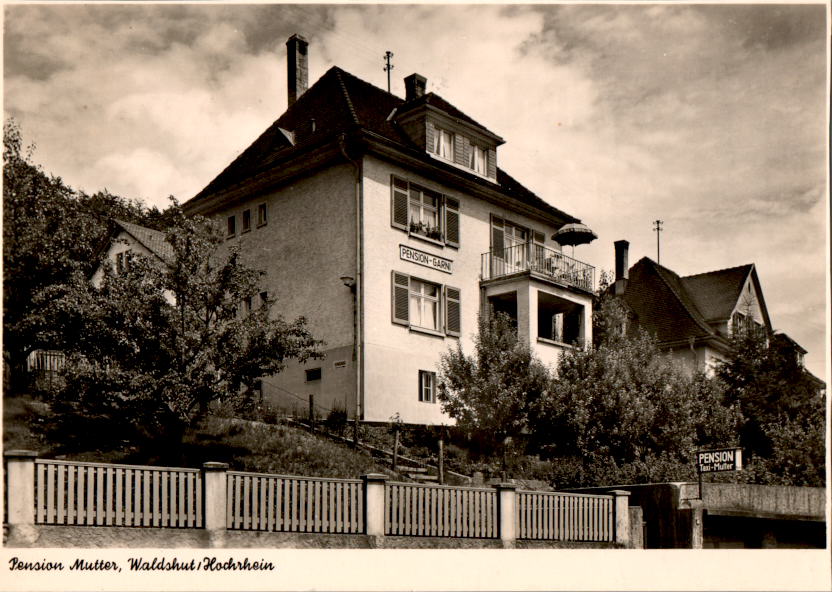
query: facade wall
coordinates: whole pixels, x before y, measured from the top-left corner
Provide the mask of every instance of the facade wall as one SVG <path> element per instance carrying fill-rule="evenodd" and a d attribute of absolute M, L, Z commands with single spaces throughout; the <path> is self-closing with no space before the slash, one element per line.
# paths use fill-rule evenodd
<path fill-rule="evenodd" d="M 365 213 L 363 231 L 365 250 L 364 305 L 365 379 L 365 419 L 369 421 L 387 421 L 397 412 L 406 423 L 450 423 L 450 418 L 443 414 L 439 403 L 419 402 L 418 370 L 438 372 L 439 357 L 460 342 L 464 353 L 473 353 L 473 337 L 477 329 L 477 318 L 482 306 L 480 286 L 481 255 L 489 251 L 491 238 L 491 216 L 496 215 L 545 235 L 545 246 L 559 251 L 559 246 L 551 240 L 555 227 L 515 213 L 511 210 L 462 193 L 382 160 L 369 156 L 364 159 L 363 197 Z M 391 225 L 391 174 L 446 195 L 460 202 L 460 246 L 456 248 L 425 241 Z M 430 335 L 392 322 L 392 274 L 393 270 L 425 281 L 461 289 L 461 337 Z M 400 259 L 400 245 L 453 261 L 451 274 Z M 536 289 L 528 279 L 518 281 L 520 322 L 529 327 L 529 308 L 532 304 L 531 295 Z M 547 361 L 555 360 L 559 348 L 535 342 L 531 346 L 545 351 Z M 557 289 L 546 286 L 541 288 L 552 291 Z"/>
<path fill-rule="evenodd" d="M 238 246 L 246 264 L 265 271 L 260 288 L 275 302 L 272 310 L 289 321 L 303 315 L 313 335 L 325 341 L 325 360 L 311 360 L 304 364 L 291 361 L 283 372 L 263 380 L 263 396 L 267 402 L 285 409 L 295 409 L 304 414 L 308 412 L 308 395 L 313 394 L 317 413 L 325 417 L 330 409 L 345 406 L 352 415 L 355 408 L 355 366 L 353 357 L 354 293 L 340 280 L 342 276 L 357 277 L 355 226 L 355 178 L 352 166 L 346 163 L 328 168 L 263 195 L 252 198 L 214 215 L 224 230 L 228 216 L 237 215 L 236 236 L 226 241 L 226 247 Z M 257 207 L 265 202 L 268 215 L 267 225 L 257 227 Z M 242 234 L 242 211 L 251 210 L 251 231 Z M 305 369 L 321 368 L 321 380 L 307 383 Z"/>
<path fill-rule="evenodd" d="M 121 253 L 130 252 L 150 258 L 158 261 L 158 258 L 142 245 L 135 240 L 130 234 L 122 230 L 114 238 L 110 243 L 107 251 L 106 258 L 115 267 L 117 255 Z M 91 278 L 91 282 L 94 286 L 99 287 L 103 279 L 104 273 L 103 266 L 99 266 Z"/>

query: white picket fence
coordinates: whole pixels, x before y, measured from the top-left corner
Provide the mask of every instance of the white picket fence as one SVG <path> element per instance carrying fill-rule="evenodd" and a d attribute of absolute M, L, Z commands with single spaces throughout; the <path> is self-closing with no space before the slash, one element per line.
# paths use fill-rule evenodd
<path fill-rule="evenodd" d="M 39 524 L 114 526 L 139 526 L 201 528 L 203 524 L 202 475 L 198 469 L 193 469 L 39 460 L 35 464 L 35 521 Z"/>
<path fill-rule="evenodd" d="M 385 475 L 366 475 L 359 479 L 330 479 L 230 471 L 220 463 L 206 463 L 204 470 L 35 459 L 32 453 L 8 450 L 8 493 L 9 523 L 28 523 L 36 525 L 194 528 L 326 534 L 371 534 L 375 536 L 408 536 L 591 542 L 595 543 L 626 542 L 628 526 L 626 492 L 603 495 L 517 491 L 509 483 L 494 489 L 388 482 Z"/>

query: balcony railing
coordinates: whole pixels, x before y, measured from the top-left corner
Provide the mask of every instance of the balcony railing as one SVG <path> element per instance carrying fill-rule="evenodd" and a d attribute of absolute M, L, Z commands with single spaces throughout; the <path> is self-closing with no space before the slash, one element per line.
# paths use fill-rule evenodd
<path fill-rule="evenodd" d="M 594 285 L 594 267 L 590 265 L 567 256 L 560 252 L 541 245 L 530 243 L 514 245 L 501 250 L 494 250 L 482 254 L 481 261 L 482 281 L 490 280 L 528 271 L 545 276 L 559 283 L 592 292 Z"/>

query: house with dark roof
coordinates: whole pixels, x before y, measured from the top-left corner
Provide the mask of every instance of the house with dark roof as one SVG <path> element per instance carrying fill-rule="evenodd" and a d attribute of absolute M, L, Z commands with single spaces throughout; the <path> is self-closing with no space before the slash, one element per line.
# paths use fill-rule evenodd
<path fill-rule="evenodd" d="M 265 271 L 262 288 L 286 319 L 303 315 L 316 336 L 326 341 L 326 360 L 297 365 L 263 381 L 263 397 L 277 405 L 305 409 L 310 398 L 319 414 L 339 407 L 360 420 L 386 422 L 397 413 L 404 422 L 427 424 L 449 423 L 437 401 L 437 373 L 440 356 L 458 343 L 471 353 L 478 314 L 491 308 L 511 315 L 521 336 L 543 360 L 554 364 L 561 351 L 591 342 L 591 294 L 594 282 L 594 267 L 565 255 L 553 236 L 564 224 L 581 222 L 527 189 L 499 167 L 499 148 L 506 140 L 427 88 L 427 79 L 416 73 L 405 78 L 406 97 L 397 97 L 334 66 L 308 88 L 308 42 L 296 34 L 287 41 L 288 109 L 183 208 L 187 214 L 199 214 L 219 220 L 227 232 L 227 246 L 237 246 L 248 263 Z"/>
<path fill-rule="evenodd" d="M 730 350 L 730 337 L 735 330 L 756 331 L 768 336 L 772 335 L 772 328 L 763 293 L 754 264 L 748 264 L 730 268 L 687 276 L 681 276 L 645 256 L 628 270 L 628 241 L 615 241 L 616 259 L 616 274 L 612 292 L 625 304 L 633 324 L 655 335 L 661 348 L 670 352 L 674 358 L 690 370 L 711 371 L 719 361 L 724 361 Z"/>
<path fill-rule="evenodd" d="M 91 282 L 97 286 L 101 283 L 104 272 L 104 262 L 109 261 L 117 273 L 127 267 L 130 254 L 144 256 L 160 265 L 167 265 L 175 258 L 172 246 L 167 242 L 165 233 L 160 231 L 120 220 L 113 220 L 113 228 L 109 238 L 103 246 L 106 251 L 102 258 L 102 262 L 92 275 Z"/>

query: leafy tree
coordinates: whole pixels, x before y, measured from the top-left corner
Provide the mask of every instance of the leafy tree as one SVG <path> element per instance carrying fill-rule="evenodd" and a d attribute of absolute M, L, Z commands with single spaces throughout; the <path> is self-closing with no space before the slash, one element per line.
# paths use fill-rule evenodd
<path fill-rule="evenodd" d="M 537 401 L 532 412 L 532 426 L 535 438 L 542 451 L 557 460 L 556 464 L 570 469 L 555 476 L 559 486 L 584 486 L 686 479 L 694 477 L 693 456 L 696 447 L 732 444 L 738 415 L 735 407 L 725 406 L 723 391 L 719 382 L 699 374 L 690 376 L 659 351 L 655 339 L 641 330 L 634 334 L 610 329 L 626 314 L 619 301 L 607 297 L 596 314 L 608 329 L 598 347 L 566 352 L 560 359 L 556 378 L 546 394 Z"/>
<path fill-rule="evenodd" d="M 156 207 L 149 210 L 137 201 L 127 200 L 104 191 L 91 195 L 79 194 L 66 185 L 60 178 L 47 174 L 30 160 L 35 147 L 24 148 L 21 131 L 13 119 L 4 123 L 3 181 L 4 345 L 4 386 L 18 389 L 26 358 L 31 351 L 38 348 L 51 348 L 55 345 L 41 339 L 44 316 L 52 304 L 42 296 L 48 287 L 65 283 L 75 274 L 89 274 L 98 266 L 99 247 L 111 230 L 111 218 L 117 218 L 159 228 L 168 222 L 177 208 L 176 204 L 161 213 Z"/>
<path fill-rule="evenodd" d="M 518 338 L 510 317 L 502 313 L 479 318 L 474 356 L 467 356 L 459 345 L 441 357 L 438 396 L 444 412 L 456 420 L 458 428 L 471 434 L 489 451 L 501 450 L 506 438 L 515 438 L 527 429 L 529 411 L 536 401 L 546 393 L 550 379 L 549 371 Z"/>
<path fill-rule="evenodd" d="M 727 398 L 741 408 L 743 419 L 740 428 L 740 441 L 750 462 L 748 468 L 753 480 L 764 483 L 823 486 L 824 480 L 824 400 L 820 385 L 801 365 L 792 344 L 780 335 L 768 337 L 757 331 L 738 331 L 732 338 L 732 350 L 728 360 L 718 368 L 718 376 L 725 382 Z"/>
<path fill-rule="evenodd" d="M 108 263 L 100 287 L 92 286 L 85 276 L 77 273 L 69 283 L 52 287 L 50 326 L 59 328 L 50 338 L 61 340 L 68 357 L 63 386 L 51 400 L 61 439 L 83 438 L 100 447 L 126 440 L 176 449 L 184 430 L 208 413 L 214 401 L 242 401 L 251 397 L 257 379 L 283 371 L 287 360 L 319 357 L 319 342 L 310 334 L 302 317 L 290 322 L 273 313 L 271 301 L 252 306 L 261 274 L 241 263 L 238 252 L 220 247 L 224 242 L 215 226 L 204 219 L 188 219 L 180 214 L 167 236 L 175 255 L 168 267 L 137 255 L 129 258 L 126 272 L 116 274 Z"/>

